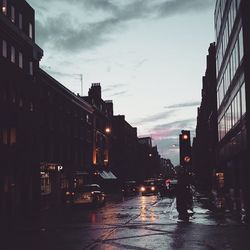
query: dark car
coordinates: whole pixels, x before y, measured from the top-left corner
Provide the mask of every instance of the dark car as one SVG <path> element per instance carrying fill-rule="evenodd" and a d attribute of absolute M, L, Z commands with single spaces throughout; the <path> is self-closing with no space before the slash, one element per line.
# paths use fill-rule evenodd
<path fill-rule="evenodd" d="M 132 181 L 132 180 L 130 181 L 125 181 L 122 186 L 122 192 L 124 196 L 127 196 L 134 195 L 138 194 L 138 189 L 136 181 Z"/>
<path fill-rule="evenodd" d="M 102 205 L 105 203 L 106 199 L 106 195 L 98 184 L 86 184 L 88 185 L 84 185 L 75 189 L 72 196 L 72 204 L 87 204 L 98 205 Z"/>
<path fill-rule="evenodd" d="M 156 180 L 150 179 L 149 180 L 145 180 L 141 186 L 140 189 L 140 191 L 142 195 L 154 195 L 158 194 L 159 191 L 158 188 Z"/>

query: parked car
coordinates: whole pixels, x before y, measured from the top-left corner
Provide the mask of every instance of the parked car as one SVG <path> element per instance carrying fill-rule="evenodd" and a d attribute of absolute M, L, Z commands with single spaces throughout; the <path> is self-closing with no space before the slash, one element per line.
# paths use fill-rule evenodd
<path fill-rule="evenodd" d="M 131 180 L 129 181 L 125 181 L 122 185 L 122 192 L 124 196 L 127 196 L 134 195 L 138 194 L 138 189 L 136 181 Z"/>
<path fill-rule="evenodd" d="M 140 191 L 142 195 L 154 195 L 158 194 L 159 190 L 158 189 L 156 180 L 152 179 L 149 179 L 144 181 L 140 188 Z"/>
<path fill-rule="evenodd" d="M 72 196 L 72 203 L 75 204 L 91 204 L 96 206 L 97 205 L 102 205 L 105 203 L 106 199 L 106 195 L 98 184 L 87 184 L 89 185 L 84 185 L 75 189 Z"/>

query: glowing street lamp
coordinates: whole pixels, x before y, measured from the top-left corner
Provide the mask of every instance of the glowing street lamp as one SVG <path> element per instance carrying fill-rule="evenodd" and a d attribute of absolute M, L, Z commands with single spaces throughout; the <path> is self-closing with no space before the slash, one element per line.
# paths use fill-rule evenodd
<path fill-rule="evenodd" d="M 107 134 L 111 133 L 111 128 L 110 127 L 106 127 L 105 130 L 105 131 Z"/>

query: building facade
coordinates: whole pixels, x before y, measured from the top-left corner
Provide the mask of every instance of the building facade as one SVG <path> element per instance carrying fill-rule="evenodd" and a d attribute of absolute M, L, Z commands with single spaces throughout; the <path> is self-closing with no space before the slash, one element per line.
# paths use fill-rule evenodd
<path fill-rule="evenodd" d="M 39 67 L 39 62 L 43 55 L 43 51 L 35 42 L 34 11 L 26 1 L 2 0 L 0 4 L 0 66 L 1 70 L 0 87 L 0 152 L 1 171 L 0 172 L 0 190 L 1 202 L 0 207 L 2 214 L 11 216 L 18 211 L 27 211 L 27 208 L 36 203 L 37 195 L 40 184 L 35 181 L 39 175 L 39 168 L 34 167 L 39 165 L 36 157 L 38 152 L 35 149 L 36 137 L 37 100 L 35 79 L 36 73 Z"/>
<path fill-rule="evenodd" d="M 41 202 L 40 206 L 59 206 L 64 200 L 66 191 L 74 189 L 77 186 L 85 183 L 89 181 L 92 167 L 93 131 L 93 118 L 94 108 L 79 96 L 74 94 L 41 69 L 39 69 L 36 77 L 37 81 L 38 102 L 37 109 L 38 114 L 37 123 L 37 143 L 38 159 L 40 168 L 41 198 Z"/>
<path fill-rule="evenodd" d="M 121 181 L 130 180 L 137 180 L 140 178 L 140 174 L 141 170 L 138 163 L 138 146 L 137 129 L 131 126 L 125 119 L 125 115 L 115 115 L 112 119 L 112 161 L 111 165 L 112 169 L 117 176 Z"/>
<path fill-rule="evenodd" d="M 196 131 L 196 136 L 193 141 L 192 150 L 192 167 L 195 172 L 196 176 L 196 183 L 198 188 L 204 192 L 210 192 L 212 188 L 214 176 L 216 175 L 216 150 L 218 139 L 217 116 L 217 110 L 216 87 L 216 62 L 215 58 L 216 52 L 216 48 L 215 43 L 211 43 L 208 50 L 207 61 L 207 65 L 205 75 L 202 79 L 201 103 L 198 109 Z"/>
<path fill-rule="evenodd" d="M 160 157 L 158 152 L 157 147 L 152 145 L 152 138 L 150 137 L 140 137 L 139 139 L 138 137 L 139 145 L 139 149 L 138 158 L 139 160 L 138 167 L 141 170 L 140 181 L 142 181 L 149 178 L 158 178 L 161 172 L 160 161 Z"/>
<path fill-rule="evenodd" d="M 249 104 L 250 92 L 250 21 L 249 17 L 250 5 L 249 0 L 217 0 L 215 10 L 215 27 L 217 51 L 216 52 L 216 70 L 217 92 L 218 131 L 218 162 L 217 169 L 221 179 L 224 183 L 224 189 L 227 194 L 226 199 L 227 206 L 231 209 L 241 211 L 246 214 L 246 218 L 249 219 L 250 199 L 250 188 L 249 184 L 250 172 L 248 161 L 250 142 L 249 112 L 250 106 Z"/>

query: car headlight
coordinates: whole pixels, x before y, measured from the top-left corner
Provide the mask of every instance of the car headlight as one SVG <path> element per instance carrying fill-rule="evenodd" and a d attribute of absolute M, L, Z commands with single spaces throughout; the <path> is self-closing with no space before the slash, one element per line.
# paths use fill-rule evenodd
<path fill-rule="evenodd" d="M 141 189 L 141 192 L 143 192 L 145 191 L 145 187 L 141 187 L 140 191 Z"/>
<path fill-rule="evenodd" d="M 151 191 L 155 191 L 156 188 L 155 187 L 151 187 Z"/>

